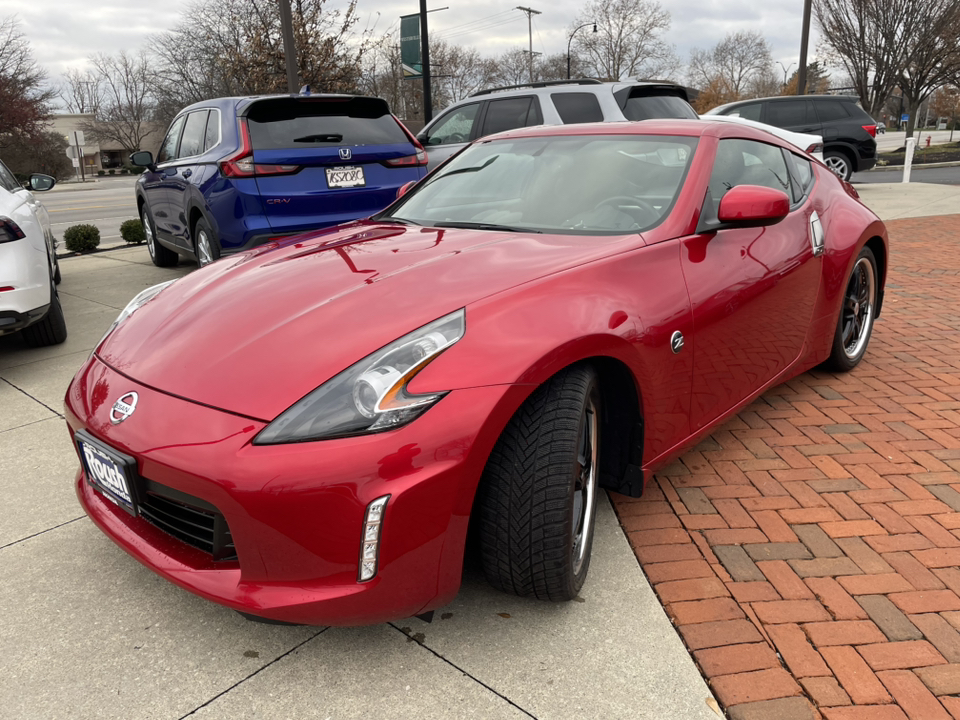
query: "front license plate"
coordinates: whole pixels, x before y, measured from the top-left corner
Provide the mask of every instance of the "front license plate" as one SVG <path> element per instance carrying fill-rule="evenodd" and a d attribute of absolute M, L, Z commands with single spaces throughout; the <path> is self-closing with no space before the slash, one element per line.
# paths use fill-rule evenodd
<path fill-rule="evenodd" d="M 133 514 L 137 514 L 133 491 L 136 462 L 133 458 L 117 451 L 95 439 L 81 429 L 76 434 L 76 440 L 86 476 L 93 486 L 109 500 Z"/>
<path fill-rule="evenodd" d="M 365 187 L 365 179 L 362 167 L 354 166 L 351 167 L 342 166 L 338 167 L 326 168 L 326 176 L 329 188 L 361 187 Z"/>

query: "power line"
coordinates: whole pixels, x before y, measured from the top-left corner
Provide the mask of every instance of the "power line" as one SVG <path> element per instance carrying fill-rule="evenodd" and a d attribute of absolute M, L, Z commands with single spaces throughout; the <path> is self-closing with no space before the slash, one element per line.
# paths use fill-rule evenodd
<path fill-rule="evenodd" d="M 510 14 L 512 15 L 512 9 L 488 16 L 449 27 L 441 31 L 442 32 L 447 33 L 471 25 L 484 23 L 494 18 Z"/>
<path fill-rule="evenodd" d="M 500 21 L 492 22 L 486 25 L 474 27 L 452 33 L 445 31 L 439 32 L 436 36 L 442 39 L 449 39 L 455 37 L 472 34 L 497 27 L 513 23 L 521 19 L 517 17 L 504 19 Z"/>

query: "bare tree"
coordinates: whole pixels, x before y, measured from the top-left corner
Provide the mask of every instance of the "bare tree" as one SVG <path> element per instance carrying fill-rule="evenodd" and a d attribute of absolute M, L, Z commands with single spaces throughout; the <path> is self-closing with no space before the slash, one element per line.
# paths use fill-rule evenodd
<path fill-rule="evenodd" d="M 19 21 L 14 15 L 0 20 L 0 147 L 6 147 L 29 137 L 35 137 L 43 131 L 50 114 L 50 102 L 56 93 L 46 86 L 47 75 L 45 70 L 37 64 L 33 58 L 29 44 L 20 27 Z"/>
<path fill-rule="evenodd" d="M 947 84 L 960 72 L 960 0 L 912 0 L 914 4 L 913 11 L 922 15 L 924 31 L 906 36 L 906 61 L 899 77 L 899 84 L 908 107 L 909 117 L 907 128 L 907 137 L 911 137 L 915 128 L 919 108 L 934 90 Z"/>
<path fill-rule="evenodd" d="M 435 103 L 440 108 L 469 96 L 480 89 L 490 86 L 494 82 L 496 63 L 491 59 L 482 57 L 476 49 L 431 39 L 430 55 L 433 75 L 436 79 L 436 86 L 439 93 Z"/>
<path fill-rule="evenodd" d="M 825 94 L 832 88 L 831 78 L 824 65 L 818 61 L 813 61 L 807 65 L 807 72 L 805 94 Z M 782 89 L 780 94 L 785 95 L 797 95 L 798 83 L 798 71 L 794 71 L 786 84 Z M 850 88 L 849 77 L 846 82 L 840 86 Z"/>
<path fill-rule="evenodd" d="M 167 119 L 183 106 L 211 97 L 263 93 L 285 92 L 287 88 L 284 54 L 279 17 L 275 0 L 195 0 L 185 9 L 182 19 L 172 31 L 161 34 L 153 44 L 159 60 L 156 91 L 159 115 Z M 347 92 L 356 90 L 361 78 L 361 62 L 373 42 L 367 31 L 357 33 L 356 0 L 349 0 L 343 9 L 330 10 L 326 0 L 292 0 L 292 8 L 298 72 L 302 82 L 321 92 Z"/>
<path fill-rule="evenodd" d="M 630 76 L 667 79 L 675 75 L 681 65 L 673 47 L 663 40 L 662 35 L 670 28 L 670 14 L 655 0 L 590 0 L 570 25 L 570 30 L 588 22 L 596 22 L 597 32 L 578 34 L 574 40 L 574 47 L 586 60 L 593 76 L 610 80 L 623 79 Z"/>
<path fill-rule="evenodd" d="M 82 71 L 72 67 L 64 73 L 63 80 L 58 91 L 58 95 L 69 112 L 82 114 L 91 113 L 97 113 L 104 101 L 104 90 L 99 75 L 89 70 Z"/>
<path fill-rule="evenodd" d="M 688 83 L 702 90 L 702 97 L 698 99 L 698 104 L 714 103 L 709 107 L 746 98 L 766 96 L 779 93 L 780 85 L 775 72 L 769 42 L 757 31 L 739 31 L 729 34 L 710 50 L 692 49 L 688 70 Z"/>
<path fill-rule="evenodd" d="M 154 84 L 150 58 L 144 50 L 135 56 L 122 51 L 114 56 L 99 54 L 89 57 L 93 80 L 102 93 L 98 98 L 98 105 L 94 108 L 95 118 L 93 122 L 83 124 L 82 129 L 99 142 L 115 142 L 128 152 L 139 150 L 143 141 L 152 131 L 154 101 L 151 91 Z"/>

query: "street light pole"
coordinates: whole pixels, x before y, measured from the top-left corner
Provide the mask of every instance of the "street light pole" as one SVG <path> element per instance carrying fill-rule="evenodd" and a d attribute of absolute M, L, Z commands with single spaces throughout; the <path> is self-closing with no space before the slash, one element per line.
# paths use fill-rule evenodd
<path fill-rule="evenodd" d="M 567 79 L 571 79 L 571 46 L 572 40 L 577 31 L 592 24 L 593 26 L 593 32 L 596 33 L 597 31 L 596 23 L 592 21 L 584 24 L 576 28 L 570 35 L 568 40 L 567 63 Z"/>
<path fill-rule="evenodd" d="M 290 0 L 279 0 L 281 27 L 286 69 L 288 92 L 295 95 L 298 91 L 298 77 L 296 53 L 293 34 L 292 14 L 290 6 Z"/>
<path fill-rule="evenodd" d="M 811 0 L 804 0 L 800 54 L 798 70 L 798 82 L 797 95 L 804 95 L 806 90 L 807 72 L 807 52 L 809 37 L 811 10 Z"/>
<path fill-rule="evenodd" d="M 421 68 L 423 88 L 423 98 L 424 120 L 425 124 L 432 120 L 432 102 L 431 71 L 429 55 L 429 44 L 427 15 L 428 13 L 426 0 L 420 0 L 421 46 Z"/>
<path fill-rule="evenodd" d="M 532 47 L 532 16 L 536 14 L 543 14 L 540 12 L 528 7 L 517 6 L 516 8 L 527 14 L 528 20 L 529 48 L 529 82 L 533 84 L 533 59 L 534 57 Z"/>
<path fill-rule="evenodd" d="M 793 65 L 792 61 L 788 66 L 784 67 L 781 61 L 777 61 L 777 64 L 782 68 L 784 73 L 783 88 L 785 88 L 787 84 L 787 75 L 789 70 Z"/>

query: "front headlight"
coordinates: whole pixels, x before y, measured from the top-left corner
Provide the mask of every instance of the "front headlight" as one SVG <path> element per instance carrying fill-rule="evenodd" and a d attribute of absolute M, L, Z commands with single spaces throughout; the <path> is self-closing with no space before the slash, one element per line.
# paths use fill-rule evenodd
<path fill-rule="evenodd" d="M 303 398 L 279 416 L 254 439 L 254 444 L 263 445 L 299 442 L 380 432 L 401 426 L 413 420 L 438 401 L 445 393 L 412 395 L 407 392 L 408 383 L 425 367 L 441 353 L 462 338 L 465 331 L 465 311 L 461 309 L 406 335 L 348 368 Z"/>
<path fill-rule="evenodd" d="M 130 317 L 133 313 L 152 299 L 167 287 L 177 280 L 175 279 L 149 287 L 138 294 L 129 302 L 121 312 L 113 323 L 95 346 L 95 351 L 112 332 L 123 322 Z"/>

